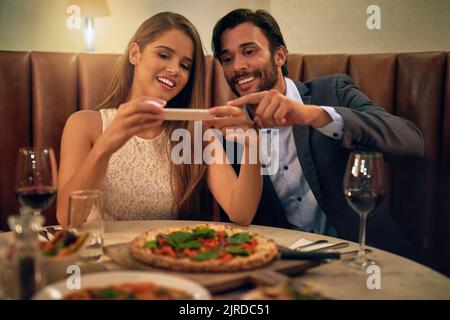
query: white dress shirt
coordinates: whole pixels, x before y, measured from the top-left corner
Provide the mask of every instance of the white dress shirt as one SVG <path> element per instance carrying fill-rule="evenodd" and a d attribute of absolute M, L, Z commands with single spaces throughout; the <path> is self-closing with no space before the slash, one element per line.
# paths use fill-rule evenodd
<path fill-rule="evenodd" d="M 274 174 L 269 175 L 270 178 L 282 205 L 286 213 L 287 219 L 294 229 L 321 234 L 325 234 L 333 236 L 337 235 L 334 227 L 327 222 L 327 218 L 321 209 L 303 173 L 297 154 L 297 150 L 293 135 L 292 126 L 269 129 L 261 129 L 270 135 L 275 134 L 278 130 L 279 138 L 279 170 Z M 328 113 L 332 119 L 331 123 L 317 130 L 333 139 L 341 139 L 343 132 L 343 120 L 333 107 L 321 107 Z M 290 78 L 285 78 L 286 88 L 286 97 L 297 101 L 303 103 L 301 96 L 294 82 Z"/>

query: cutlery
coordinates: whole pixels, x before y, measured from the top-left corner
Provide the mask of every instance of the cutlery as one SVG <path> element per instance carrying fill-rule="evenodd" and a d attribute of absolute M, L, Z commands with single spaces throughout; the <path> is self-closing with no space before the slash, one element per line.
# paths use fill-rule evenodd
<path fill-rule="evenodd" d="M 42 228 L 39 232 L 40 235 L 44 237 L 47 241 L 52 241 L 56 232 L 58 232 L 58 230 L 52 227 L 48 226 L 49 227 Z"/>
<path fill-rule="evenodd" d="M 323 243 L 327 243 L 328 241 L 323 239 L 322 240 L 318 240 L 308 244 L 296 247 L 294 250 L 296 251 L 300 251 L 305 248 L 319 244 Z"/>
<path fill-rule="evenodd" d="M 53 235 L 60 230 L 62 229 L 60 227 L 56 228 L 49 226 L 48 226 L 44 229 L 48 230 L 46 231 Z"/>
<path fill-rule="evenodd" d="M 48 241 L 50 241 L 50 240 L 46 231 L 45 230 L 41 230 L 40 229 L 39 234 Z"/>
<path fill-rule="evenodd" d="M 308 251 L 309 252 L 313 253 L 314 252 L 319 252 L 328 250 L 333 249 L 333 250 L 336 249 L 344 248 L 349 246 L 349 243 L 347 242 L 338 242 L 340 243 L 332 244 L 329 246 L 322 247 Z"/>
<path fill-rule="evenodd" d="M 359 250 L 352 250 L 354 251 L 341 252 L 341 256 L 344 255 L 358 254 Z M 370 253 L 373 251 L 370 249 L 365 249 L 365 253 L 368 254 L 366 253 Z"/>
<path fill-rule="evenodd" d="M 294 260 L 292 259 L 301 260 L 316 260 L 336 259 L 340 259 L 340 253 L 332 252 L 301 252 L 279 245 L 278 244 L 278 248 L 280 252 L 281 258 L 282 259 L 289 259 Z"/>

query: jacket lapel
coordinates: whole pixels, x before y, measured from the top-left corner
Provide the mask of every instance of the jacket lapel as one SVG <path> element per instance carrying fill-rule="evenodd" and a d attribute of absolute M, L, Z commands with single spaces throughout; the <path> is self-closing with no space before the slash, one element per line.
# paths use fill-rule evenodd
<path fill-rule="evenodd" d="M 322 200 L 318 178 L 315 165 L 314 160 L 311 153 L 310 146 L 311 133 L 312 129 L 310 126 L 305 126 L 293 125 L 293 134 L 298 156 L 303 173 L 311 189 L 320 205 L 321 205 Z M 300 94 L 304 104 L 311 104 L 312 98 L 308 89 L 302 82 L 294 81 L 295 84 Z"/>
<path fill-rule="evenodd" d="M 301 96 L 302 100 L 304 104 L 311 104 L 312 97 L 308 88 L 305 84 L 299 81 L 293 80 Z"/>

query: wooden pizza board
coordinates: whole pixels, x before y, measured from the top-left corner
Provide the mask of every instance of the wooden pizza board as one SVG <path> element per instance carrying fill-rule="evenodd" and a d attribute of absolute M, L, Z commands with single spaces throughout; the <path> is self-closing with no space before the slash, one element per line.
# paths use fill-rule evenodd
<path fill-rule="evenodd" d="M 132 270 L 144 270 L 156 272 L 163 272 L 184 277 L 199 283 L 205 287 L 212 293 L 217 293 L 239 288 L 247 284 L 266 285 L 273 285 L 277 284 L 281 281 L 287 280 L 289 276 L 299 275 L 309 269 L 319 265 L 320 263 L 315 261 L 297 260 L 284 260 L 278 259 L 264 267 L 248 271 L 238 272 L 222 273 L 196 273 L 188 272 L 190 273 L 175 272 L 146 265 L 136 260 L 130 255 L 127 242 L 122 244 L 111 245 L 105 247 L 105 254 L 115 262 L 127 269 Z"/>

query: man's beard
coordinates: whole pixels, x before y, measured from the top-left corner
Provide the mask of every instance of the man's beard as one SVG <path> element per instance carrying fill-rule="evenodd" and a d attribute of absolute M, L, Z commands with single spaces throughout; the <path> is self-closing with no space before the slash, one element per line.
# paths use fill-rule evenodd
<path fill-rule="evenodd" d="M 250 93 L 258 92 L 274 88 L 278 80 L 277 66 L 276 65 L 273 57 L 271 57 L 270 62 L 264 69 L 258 69 L 252 72 L 244 71 L 237 72 L 231 79 L 227 79 L 227 82 L 232 90 L 236 96 L 240 97 L 241 95 L 237 87 L 237 79 L 243 77 L 249 76 L 253 76 L 255 79 L 259 78 L 260 82 L 255 91 Z"/>

